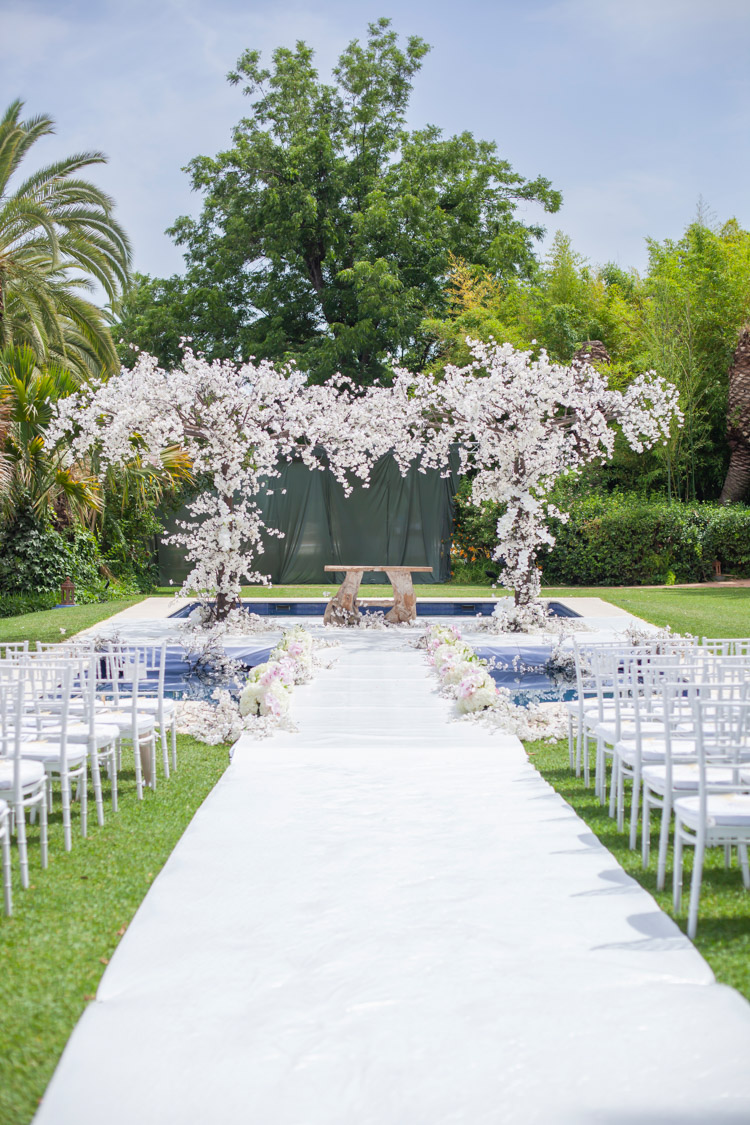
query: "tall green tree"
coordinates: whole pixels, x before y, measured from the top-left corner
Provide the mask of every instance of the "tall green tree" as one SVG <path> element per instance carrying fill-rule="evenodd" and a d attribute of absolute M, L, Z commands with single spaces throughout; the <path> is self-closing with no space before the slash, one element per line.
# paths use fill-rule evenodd
<path fill-rule="evenodd" d="M 79 174 L 82 170 L 107 160 L 101 152 L 82 152 L 45 166 L 17 183 L 24 158 L 39 140 L 55 130 L 51 118 L 42 115 L 22 121 L 23 102 L 14 100 L 0 120 L 0 346 L 27 345 L 33 349 L 38 365 L 51 364 L 65 368 L 79 380 L 114 370 L 119 363 L 106 314 L 84 295 L 98 282 L 112 302 L 117 302 L 128 283 L 131 253 L 127 236 L 113 215 L 113 199 Z"/>
<path fill-rule="evenodd" d="M 196 157 L 188 167 L 194 189 L 204 195 L 200 219 L 180 218 L 170 232 L 185 251 L 188 270 L 184 280 L 162 283 L 160 310 L 150 313 L 151 328 L 171 325 L 174 305 L 190 312 L 183 327 L 208 355 L 293 358 L 319 381 L 340 369 L 364 385 L 381 375 L 389 352 L 421 368 L 430 358 L 433 340 L 421 327 L 424 318 L 445 311 L 452 254 L 490 270 L 493 276 L 526 276 L 534 266 L 533 248 L 542 228 L 522 223 L 515 213 L 519 202 L 533 201 L 547 211 L 557 211 L 561 198 L 544 177 L 526 180 L 498 155 L 495 144 L 475 139 L 469 131 L 447 138 L 433 125 L 411 132 L 404 127 L 412 83 L 429 48 L 421 38 L 411 37 L 402 46 L 386 18 L 370 25 L 365 42 L 353 41 L 342 53 L 329 85 L 320 81 L 311 49 L 300 41 L 294 49 L 277 48 L 267 69 L 256 50 L 246 51 L 229 77 L 252 101 L 249 114 L 234 128 L 232 148 L 214 157 Z M 126 341 L 150 347 L 141 300 L 123 306 L 122 332 Z"/>

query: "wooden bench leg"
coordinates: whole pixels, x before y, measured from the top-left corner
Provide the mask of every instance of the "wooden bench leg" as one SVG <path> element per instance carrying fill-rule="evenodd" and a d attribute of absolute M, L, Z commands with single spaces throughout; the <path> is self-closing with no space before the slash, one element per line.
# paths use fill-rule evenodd
<path fill-rule="evenodd" d="M 393 588 L 394 598 L 394 603 L 393 607 L 386 616 L 386 620 L 396 624 L 416 620 L 416 598 L 410 573 L 402 571 L 392 571 L 384 570 Z"/>
<path fill-rule="evenodd" d="M 345 573 L 345 578 L 335 596 L 329 601 L 324 614 L 324 625 L 329 623 L 352 625 L 357 624 L 360 619 L 357 597 L 364 570 L 350 570 Z"/>

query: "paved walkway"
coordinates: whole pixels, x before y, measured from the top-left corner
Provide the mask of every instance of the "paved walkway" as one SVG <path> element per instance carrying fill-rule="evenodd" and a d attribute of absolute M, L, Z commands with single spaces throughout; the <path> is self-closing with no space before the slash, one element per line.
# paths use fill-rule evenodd
<path fill-rule="evenodd" d="M 454 724 L 407 632 L 352 631 L 337 665 L 294 694 L 298 734 L 240 743 L 232 765 L 197 815 L 135 916 L 69 1044 L 36 1118 L 38 1125 L 388 1125 L 736 1125 L 750 1121 L 750 1008 L 736 992 L 719 985 L 690 943 L 528 763 L 515 738 L 485 735 L 471 724 Z"/>

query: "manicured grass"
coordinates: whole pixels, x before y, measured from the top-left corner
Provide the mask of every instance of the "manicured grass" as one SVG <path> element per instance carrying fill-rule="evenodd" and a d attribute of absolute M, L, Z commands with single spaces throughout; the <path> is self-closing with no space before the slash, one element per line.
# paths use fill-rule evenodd
<path fill-rule="evenodd" d="M 733 868 L 725 870 L 723 848 L 708 849 L 703 879 L 698 930 L 695 944 L 712 968 L 718 980 L 734 987 L 750 1000 L 750 892 L 745 890 L 735 856 Z M 640 829 L 638 852 L 630 852 L 625 836 L 617 831 L 616 825 L 590 789 L 571 773 L 568 763 L 568 746 L 567 740 L 551 745 L 540 742 L 526 744 L 530 759 L 544 777 L 583 819 L 627 872 L 652 894 L 661 908 L 672 915 L 671 849 L 668 864 L 665 892 L 656 892 L 656 859 L 660 812 L 653 812 L 651 824 L 651 861 L 649 870 L 643 872 L 640 854 Z M 693 848 L 686 848 L 683 878 L 683 910 L 676 923 L 684 930 L 692 869 Z"/>
<path fill-rule="evenodd" d="M 0 643 L 28 639 L 32 648 L 37 639 L 43 643 L 58 642 L 71 636 L 110 617 L 114 614 L 143 600 L 142 596 L 85 605 L 46 610 L 0 619 Z"/>
<path fill-rule="evenodd" d="M 731 587 L 714 584 L 705 587 L 617 588 L 579 588 L 544 590 L 545 596 L 597 596 L 659 626 L 669 626 L 676 631 L 700 636 L 723 637 L 750 636 L 750 587 Z"/>
<path fill-rule="evenodd" d="M 227 746 L 210 747 L 185 736 L 178 736 L 178 768 L 168 782 L 159 777 L 155 793 L 147 789 L 142 803 L 136 799 L 132 754 L 125 753 L 119 778 L 120 806 L 116 815 L 107 804 L 108 786 L 105 790 L 105 825 L 97 827 L 92 793 L 89 797 L 89 836 L 84 841 L 79 834 L 78 805 L 73 806 L 74 849 L 68 854 L 63 851 L 59 797 L 50 821 L 50 862 L 47 871 L 40 870 L 37 826 L 30 828 L 31 887 L 23 892 L 16 867 L 14 871 L 14 914 L 8 919 L 0 913 L 0 1121 L 5 1125 L 24 1125 L 31 1119 L 75 1023 L 94 994 L 106 964 L 147 891 L 198 808 L 228 765 Z"/>

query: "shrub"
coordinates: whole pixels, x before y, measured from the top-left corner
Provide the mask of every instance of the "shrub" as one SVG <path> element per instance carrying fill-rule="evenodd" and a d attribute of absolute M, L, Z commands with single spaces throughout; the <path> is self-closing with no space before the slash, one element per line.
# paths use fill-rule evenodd
<path fill-rule="evenodd" d="M 545 585 L 633 585 L 699 581 L 712 577 L 714 559 L 718 559 L 725 574 L 750 575 L 750 507 L 743 505 L 724 507 L 714 503 L 681 503 L 629 494 L 594 495 L 562 502 L 571 515 L 567 523 L 551 520 L 551 528 L 556 538 L 555 546 L 540 557 Z M 488 559 L 494 544 L 494 530 L 498 512 L 487 505 L 469 512 L 468 493 L 462 489 L 457 497 L 455 539 L 465 560 Z"/>
<path fill-rule="evenodd" d="M 96 539 L 90 531 L 79 527 L 62 532 L 41 523 L 29 506 L 17 508 L 11 521 L 0 530 L 0 595 L 4 598 L 15 595 L 26 597 L 59 591 L 62 581 L 69 576 L 75 584 L 81 601 L 96 600 L 105 587 L 105 581 L 101 573 L 101 559 Z"/>

